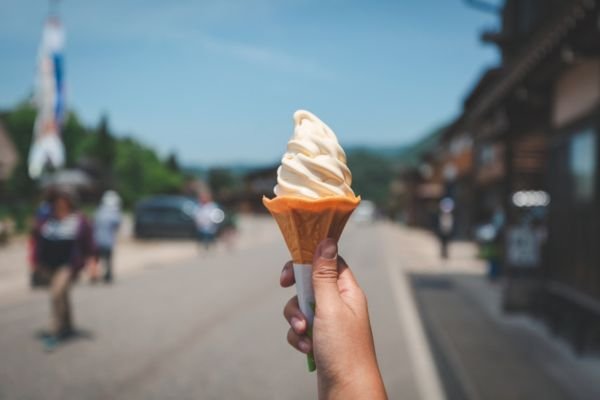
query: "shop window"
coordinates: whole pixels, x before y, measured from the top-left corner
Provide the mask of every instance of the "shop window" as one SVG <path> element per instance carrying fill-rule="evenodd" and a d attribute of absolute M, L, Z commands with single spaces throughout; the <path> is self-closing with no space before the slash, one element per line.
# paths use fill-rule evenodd
<path fill-rule="evenodd" d="M 570 160 L 569 165 L 571 177 L 573 184 L 573 197 L 578 202 L 590 202 L 594 200 L 597 167 L 598 163 L 597 144 L 597 136 L 595 130 L 589 129 L 573 135 L 570 144 Z"/>

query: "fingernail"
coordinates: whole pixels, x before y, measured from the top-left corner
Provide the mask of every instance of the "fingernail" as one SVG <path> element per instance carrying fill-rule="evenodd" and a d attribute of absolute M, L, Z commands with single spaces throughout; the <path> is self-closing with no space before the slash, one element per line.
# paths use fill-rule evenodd
<path fill-rule="evenodd" d="M 302 331 L 304 327 L 304 325 L 303 321 L 296 317 L 292 317 L 290 322 L 293 328 L 296 333 L 300 334 L 304 333 Z"/>
<path fill-rule="evenodd" d="M 336 258 L 337 254 L 337 244 L 331 239 L 326 239 L 323 243 L 323 244 L 321 248 L 321 253 L 320 257 L 324 259 L 331 260 Z"/>
<path fill-rule="evenodd" d="M 310 351 L 311 346 L 308 340 L 303 338 L 299 340 L 298 345 L 299 348 L 302 352 L 307 353 Z"/>
<path fill-rule="evenodd" d="M 286 277 L 287 273 L 287 269 L 285 268 L 284 268 L 281 273 L 280 281 L 281 280 L 282 280 Z"/>

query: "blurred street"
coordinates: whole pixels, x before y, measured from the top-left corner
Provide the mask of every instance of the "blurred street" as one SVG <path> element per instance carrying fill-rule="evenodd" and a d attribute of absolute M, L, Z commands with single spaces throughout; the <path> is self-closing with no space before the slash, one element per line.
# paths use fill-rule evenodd
<path fill-rule="evenodd" d="M 281 267 L 289 257 L 272 219 L 242 220 L 240 236 L 233 252 L 222 246 L 209 254 L 195 253 L 187 261 L 168 266 L 151 263 L 139 273 L 119 277 L 119 269 L 127 266 L 117 264 L 117 282 L 112 286 L 80 284 L 74 291 L 73 298 L 76 323 L 82 331 L 82 337 L 67 344 L 52 354 L 45 354 L 35 336 L 48 322 L 46 293 L 38 292 L 0 306 L 0 328 L 3 333 L 0 339 L 0 399 L 42 398 L 49 399 L 91 398 L 162 399 L 169 398 L 222 399 L 226 398 L 263 399 L 289 398 L 296 399 L 314 398 L 316 392 L 315 377 L 307 372 L 304 357 L 289 348 L 285 339 L 287 325 L 282 316 L 282 307 L 294 291 L 280 289 L 278 282 Z M 381 360 L 392 393 L 417 398 L 416 389 L 405 347 L 401 345 L 403 334 L 393 302 L 385 265 L 369 258 L 385 255 L 375 250 L 378 228 L 368 227 L 375 235 L 364 235 L 353 228 L 347 231 L 347 243 L 354 243 L 361 237 L 374 252 L 362 252 L 347 245 L 349 259 L 357 264 L 356 271 L 368 290 L 374 293 L 371 301 L 378 345 L 382 347 Z M 177 243 L 162 243 L 155 247 L 171 246 Z"/>
<path fill-rule="evenodd" d="M 43 399 L 317 399 L 316 374 L 308 372 L 307 360 L 287 343 L 288 324 L 282 310 L 297 288 L 280 289 L 280 273 L 291 251 L 296 262 L 309 263 L 315 245 L 327 237 L 335 240 L 367 296 L 369 306 L 338 313 L 339 334 L 314 333 L 327 346 L 343 346 L 319 360 L 355 378 L 344 387 L 344 396 L 384 400 L 383 385 L 392 400 L 600 400 L 600 0 L 459 0 L 447 2 L 190 1 L 168 2 L 7 1 L 0 18 L 0 104 L 0 400 Z M 308 273 L 297 284 L 300 309 L 311 319 L 315 305 Z M 302 326 L 291 316 L 291 341 L 303 348 Z M 380 371 L 373 365 L 369 317 Z M 317 311 L 328 307 L 320 297 Z"/>
<path fill-rule="evenodd" d="M 47 293 L 37 292 L 3 297 L 0 306 L 0 399 L 304 399 L 316 397 L 315 375 L 307 373 L 304 358 L 285 343 L 286 326 L 281 309 L 294 290 L 279 289 L 278 280 L 287 252 L 271 218 L 244 217 L 240 224 L 240 234 L 231 248 L 221 244 L 209 254 L 196 250 L 192 243 L 164 242 L 144 244 L 143 253 L 165 253 L 169 246 L 179 246 L 183 254 L 172 253 L 173 261 L 149 262 L 126 274 L 125 257 L 117 258 L 117 282 L 111 286 L 80 283 L 73 294 L 75 317 L 81 335 L 49 354 L 44 353 L 36 335 L 47 326 Z M 573 357 L 568 351 L 544 337 L 545 332 L 529 323 L 502 318 L 492 305 L 494 289 L 478 290 L 484 284 L 481 263 L 473 258 L 473 247 L 462 242 L 451 246 L 452 261 L 442 266 L 436 256 L 436 244 L 428 234 L 386 223 L 363 224 L 351 223 L 342 238 L 341 250 L 368 295 L 373 328 L 382 372 L 391 399 L 443 399 L 438 390 L 446 391 L 446 398 L 473 399 L 540 398 L 549 399 L 598 398 L 591 382 L 595 363 Z M 414 281 L 418 300 L 414 302 L 408 284 Z M 420 327 L 417 311 L 423 316 L 425 329 Z M 536 343 L 535 351 L 526 350 L 532 341 Z M 0 256 L 0 268 L 7 268 Z"/>

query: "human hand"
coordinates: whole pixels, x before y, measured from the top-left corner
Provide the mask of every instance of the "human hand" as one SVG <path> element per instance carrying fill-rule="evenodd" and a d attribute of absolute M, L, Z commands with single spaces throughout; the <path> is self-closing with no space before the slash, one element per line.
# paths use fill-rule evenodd
<path fill-rule="evenodd" d="M 366 298 L 345 261 L 337 255 L 337 245 L 332 239 L 326 239 L 319 244 L 314 254 L 312 278 L 316 303 L 312 340 L 307 336 L 308 324 L 300 310 L 296 296 L 289 300 L 284 309 L 284 316 L 291 326 L 287 336 L 289 344 L 302 353 L 313 351 L 317 367 L 319 399 L 383 399 L 387 398 L 377 363 L 369 318 Z M 291 260 L 284 266 L 280 281 L 282 287 L 289 287 L 295 284 Z"/>

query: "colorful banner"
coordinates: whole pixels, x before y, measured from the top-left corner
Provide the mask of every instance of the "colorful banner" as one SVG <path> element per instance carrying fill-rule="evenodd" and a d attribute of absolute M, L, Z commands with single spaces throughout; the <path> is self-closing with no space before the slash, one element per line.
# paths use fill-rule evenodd
<path fill-rule="evenodd" d="M 45 24 L 38 56 L 38 68 L 35 88 L 34 101 L 38 111 L 34 127 L 33 140 L 29 155 L 29 174 L 33 179 L 38 178 L 47 167 L 55 169 L 63 166 L 65 159 L 64 148 L 61 139 L 61 129 L 66 110 L 65 103 L 64 63 L 63 51 L 65 40 L 65 33 L 59 20 L 55 17 L 50 17 Z"/>

